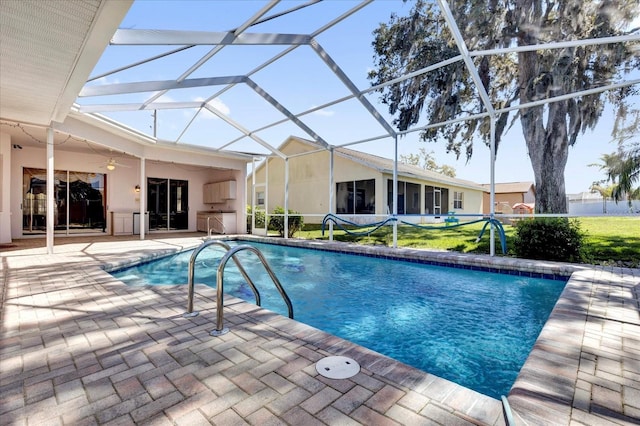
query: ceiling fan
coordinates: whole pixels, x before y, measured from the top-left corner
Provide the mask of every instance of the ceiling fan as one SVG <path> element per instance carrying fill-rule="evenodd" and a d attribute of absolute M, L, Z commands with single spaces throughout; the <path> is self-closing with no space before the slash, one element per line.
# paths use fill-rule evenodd
<path fill-rule="evenodd" d="M 101 168 L 105 168 L 110 171 L 116 170 L 115 169 L 117 165 L 119 167 L 130 168 L 130 166 L 120 163 L 118 163 L 112 156 L 106 163 L 103 167 L 102 165 Z"/>

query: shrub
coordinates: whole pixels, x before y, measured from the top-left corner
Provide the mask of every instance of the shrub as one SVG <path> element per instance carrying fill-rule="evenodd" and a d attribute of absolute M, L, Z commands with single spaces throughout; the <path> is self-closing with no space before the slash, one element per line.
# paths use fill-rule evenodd
<path fill-rule="evenodd" d="M 260 228 L 264 229 L 265 225 L 265 214 L 264 210 L 256 209 L 255 216 L 256 214 L 255 220 L 255 224 L 256 228 Z M 252 229 L 251 225 L 252 221 L 252 207 L 248 205 L 246 210 L 247 214 L 246 221 L 247 219 L 247 233 L 251 233 Z"/>
<path fill-rule="evenodd" d="M 585 236 L 581 230 L 579 221 L 565 218 L 537 218 L 532 220 L 524 220 L 517 223 L 514 244 L 515 254 L 519 257 L 533 259 L 572 262 L 581 262 L 584 258 L 583 245 Z"/>
<path fill-rule="evenodd" d="M 288 210 L 288 237 L 292 237 L 297 232 L 302 230 L 303 226 L 303 216 L 297 212 L 292 210 Z M 279 216 L 271 216 L 269 220 L 269 229 L 272 230 L 278 231 L 281 237 L 285 236 L 284 235 L 284 214 L 284 209 L 278 206 L 274 209 L 273 213 Z"/>

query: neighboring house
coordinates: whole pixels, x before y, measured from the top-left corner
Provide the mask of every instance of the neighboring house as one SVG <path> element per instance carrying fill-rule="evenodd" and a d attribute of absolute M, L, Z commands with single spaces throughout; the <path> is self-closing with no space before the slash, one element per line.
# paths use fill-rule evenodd
<path fill-rule="evenodd" d="M 334 148 L 333 187 L 330 178 L 330 152 L 311 141 L 291 136 L 277 149 L 288 156 L 288 209 L 305 214 L 305 223 L 320 223 L 325 215 L 330 212 L 342 215 L 372 215 L 385 216 L 393 211 L 393 160 L 345 148 Z M 398 163 L 398 215 L 446 215 L 450 211 L 462 214 L 481 214 L 483 187 L 470 181 L 453 178 L 417 167 Z M 277 206 L 284 207 L 285 163 L 281 158 L 271 157 L 257 166 L 255 172 L 255 205 L 270 212 Z M 254 177 L 249 174 L 247 182 L 247 204 L 252 206 L 251 191 Z M 420 218 L 416 217 L 404 219 L 419 222 L 428 222 L 435 218 Z M 330 192 L 333 192 L 333 203 L 330 203 Z M 361 222 L 370 221 L 360 217 Z"/>
<path fill-rule="evenodd" d="M 510 214 L 514 213 L 514 207 L 518 204 L 524 204 L 532 210 L 535 203 L 535 187 L 533 182 L 511 182 L 507 183 L 495 183 L 495 213 Z M 483 213 L 490 214 L 490 184 L 483 184 L 484 189 L 483 206 Z"/>

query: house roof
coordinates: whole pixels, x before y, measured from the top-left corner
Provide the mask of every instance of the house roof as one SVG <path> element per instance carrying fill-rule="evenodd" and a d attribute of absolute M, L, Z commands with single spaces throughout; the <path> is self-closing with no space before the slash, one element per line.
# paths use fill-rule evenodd
<path fill-rule="evenodd" d="M 535 207 L 535 203 L 517 203 L 512 206 L 513 209 L 521 208 L 533 211 Z"/>
<path fill-rule="evenodd" d="M 415 166 L 405 164 L 398 162 L 398 175 L 405 177 L 423 180 L 438 184 L 459 186 L 460 187 L 482 191 L 484 187 L 471 181 L 451 177 Z M 333 149 L 335 153 L 340 156 L 385 174 L 393 174 L 393 160 L 378 156 L 347 148 L 342 147 Z M 291 142 L 297 142 L 300 144 L 306 145 L 307 149 L 296 150 L 296 154 L 300 154 L 305 151 L 309 152 L 313 152 L 319 149 L 325 149 L 312 141 L 291 135 L 284 143 L 280 145 L 278 149 L 283 152 L 290 154 L 288 147 L 291 148 Z"/>
<path fill-rule="evenodd" d="M 526 193 L 532 190 L 535 194 L 535 187 L 533 182 L 527 181 L 522 182 L 515 182 L 499 183 L 495 183 L 495 193 Z M 485 192 L 490 192 L 490 184 L 482 184 L 481 186 L 484 188 Z"/>

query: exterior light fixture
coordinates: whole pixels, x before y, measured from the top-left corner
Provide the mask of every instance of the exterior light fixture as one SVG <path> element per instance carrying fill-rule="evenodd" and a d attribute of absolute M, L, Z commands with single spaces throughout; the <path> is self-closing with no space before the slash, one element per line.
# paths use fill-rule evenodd
<path fill-rule="evenodd" d="M 134 189 L 136 193 L 139 193 L 140 191 L 140 186 L 138 185 L 136 185 Z"/>

